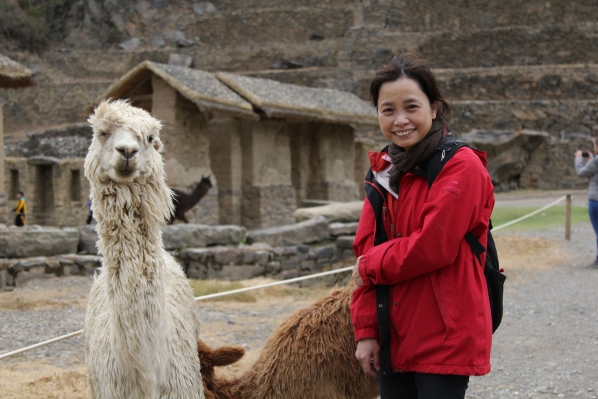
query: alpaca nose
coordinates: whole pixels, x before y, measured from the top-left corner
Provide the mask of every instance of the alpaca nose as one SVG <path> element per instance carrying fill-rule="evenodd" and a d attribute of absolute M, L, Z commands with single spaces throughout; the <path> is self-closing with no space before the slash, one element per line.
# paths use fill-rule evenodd
<path fill-rule="evenodd" d="M 138 152 L 139 151 L 139 147 L 137 143 L 132 143 L 120 142 L 116 144 L 115 148 L 124 158 L 129 159 L 133 158 Z"/>

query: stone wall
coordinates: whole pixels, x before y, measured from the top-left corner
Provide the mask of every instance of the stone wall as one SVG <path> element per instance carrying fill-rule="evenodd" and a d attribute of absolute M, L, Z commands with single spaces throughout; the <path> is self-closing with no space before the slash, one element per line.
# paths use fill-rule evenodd
<path fill-rule="evenodd" d="M 242 159 L 242 189 L 243 193 L 242 208 L 242 224 L 248 228 L 255 228 L 285 224 L 294 222 L 292 214 L 296 207 L 296 195 L 291 176 L 291 151 L 289 133 L 283 121 L 266 120 L 250 124 L 250 135 L 245 132 L 241 136 Z"/>
<path fill-rule="evenodd" d="M 10 201 L 15 201 L 16 191 L 24 191 L 28 208 L 27 223 L 51 226 L 77 226 L 85 224 L 88 213 L 87 201 L 89 196 L 89 184 L 83 173 L 83 164 L 84 160 L 80 158 L 60 160 L 52 157 L 42 157 L 22 158 L 6 157 L 5 162 L 5 189 L 9 197 L 9 209 L 13 205 Z M 15 218 L 10 217 L 9 223 Z"/>
<path fill-rule="evenodd" d="M 210 143 L 207 122 L 203 114 L 199 112 L 197 106 L 183 97 L 159 77 L 152 75 L 153 100 L 151 114 L 163 123 L 163 129 L 160 137 L 164 145 L 165 150 L 164 154 L 165 168 L 169 186 L 180 189 L 189 193 L 197 186 L 203 176 L 213 175 L 210 163 Z M 191 223 L 217 224 L 219 216 L 218 205 L 218 182 L 216 176 L 212 176 L 211 180 L 213 186 L 205 197 L 187 214 Z"/>
<path fill-rule="evenodd" d="M 3 115 L 3 102 L 0 98 L 0 224 L 6 224 L 9 218 L 8 215 L 8 208 L 6 191 L 5 186 L 5 164 L 4 159 L 5 155 L 4 150 L 4 138 Z"/>
<path fill-rule="evenodd" d="M 282 227 L 255 231 L 250 234 L 253 243 L 249 245 L 242 244 L 246 233 L 244 227 L 234 226 L 181 225 L 162 227 L 165 248 L 173 252 L 189 278 L 223 278 L 234 280 L 263 276 L 287 279 L 345 265 L 354 262 L 352 244 L 358 223 L 329 223 L 321 217 L 312 220 Z M 0 291 L 19 285 L 26 280 L 43 274 L 64 275 L 91 275 L 101 264 L 101 258 L 95 251 L 96 234 L 93 226 L 86 226 L 80 229 L 42 229 L 30 226 L 23 228 L 9 228 L 0 224 L 0 247 L 6 250 L 0 253 Z"/>
<path fill-rule="evenodd" d="M 241 141 L 242 121 L 231 118 L 223 118 L 210 121 L 208 127 L 210 134 L 210 159 L 213 172 L 218 182 L 218 197 L 220 213 L 219 218 L 219 224 L 236 224 L 240 225 L 242 222 L 242 174 L 243 176 Z"/>

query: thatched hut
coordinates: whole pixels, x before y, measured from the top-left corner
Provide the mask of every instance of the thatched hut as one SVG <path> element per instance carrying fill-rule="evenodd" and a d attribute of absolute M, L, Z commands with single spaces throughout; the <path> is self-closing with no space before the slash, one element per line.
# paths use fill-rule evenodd
<path fill-rule="evenodd" d="M 95 103 L 105 98 L 124 98 L 149 111 L 164 123 L 165 163 L 169 182 L 173 187 L 189 189 L 205 175 L 212 174 L 216 183 L 210 193 L 194 211 L 194 221 L 200 223 L 241 224 L 250 228 L 270 226 L 293 222 L 293 212 L 304 199 L 344 201 L 358 198 L 361 184 L 355 181 L 355 150 L 354 125 L 377 125 L 376 115 L 372 107 L 352 94 L 330 89 L 309 88 L 227 73 L 213 73 L 182 67 L 145 61 L 116 82 Z"/>
<path fill-rule="evenodd" d="M 30 70 L 10 58 L 0 54 L 0 88 L 20 88 L 32 85 L 32 74 Z M 4 141 L 3 114 L 3 101 L 0 97 L 0 186 L 0 223 L 6 223 L 8 220 L 8 200 L 5 189 Z"/>

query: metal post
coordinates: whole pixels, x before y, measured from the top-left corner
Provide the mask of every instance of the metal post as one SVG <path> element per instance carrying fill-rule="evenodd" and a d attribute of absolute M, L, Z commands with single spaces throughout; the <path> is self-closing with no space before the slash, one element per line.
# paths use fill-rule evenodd
<path fill-rule="evenodd" d="M 571 237 L 571 216 L 572 198 L 571 194 L 567 194 L 566 197 L 566 205 L 565 226 L 565 239 L 569 241 L 570 241 Z"/>

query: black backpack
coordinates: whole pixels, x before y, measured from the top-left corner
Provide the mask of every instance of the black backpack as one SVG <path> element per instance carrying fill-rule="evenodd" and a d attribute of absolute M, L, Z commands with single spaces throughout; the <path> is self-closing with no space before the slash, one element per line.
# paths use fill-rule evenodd
<path fill-rule="evenodd" d="M 501 322 L 503 313 L 503 289 L 506 276 L 500 271 L 497 250 L 491 233 L 492 225 L 490 221 L 490 228 L 488 232 L 487 247 L 486 249 L 470 231 L 464 237 L 477 258 L 481 263 L 481 255 L 486 251 L 486 260 L 484 269 L 492 318 L 493 333 L 498 328 Z M 382 375 L 390 375 L 391 371 L 390 358 L 390 332 L 389 301 L 389 285 L 376 285 L 376 291 L 380 346 L 380 363 Z M 460 148 L 468 145 L 449 134 L 443 145 L 439 146 L 429 160 L 426 168 L 417 168 L 410 172 L 427 179 L 429 189 L 444 166 Z M 382 194 L 385 190 L 375 179 L 371 169 L 367 172 L 365 188 L 366 195 L 372 206 L 376 217 L 376 228 L 374 246 L 388 241 L 382 218 L 382 205 L 384 200 Z"/>

